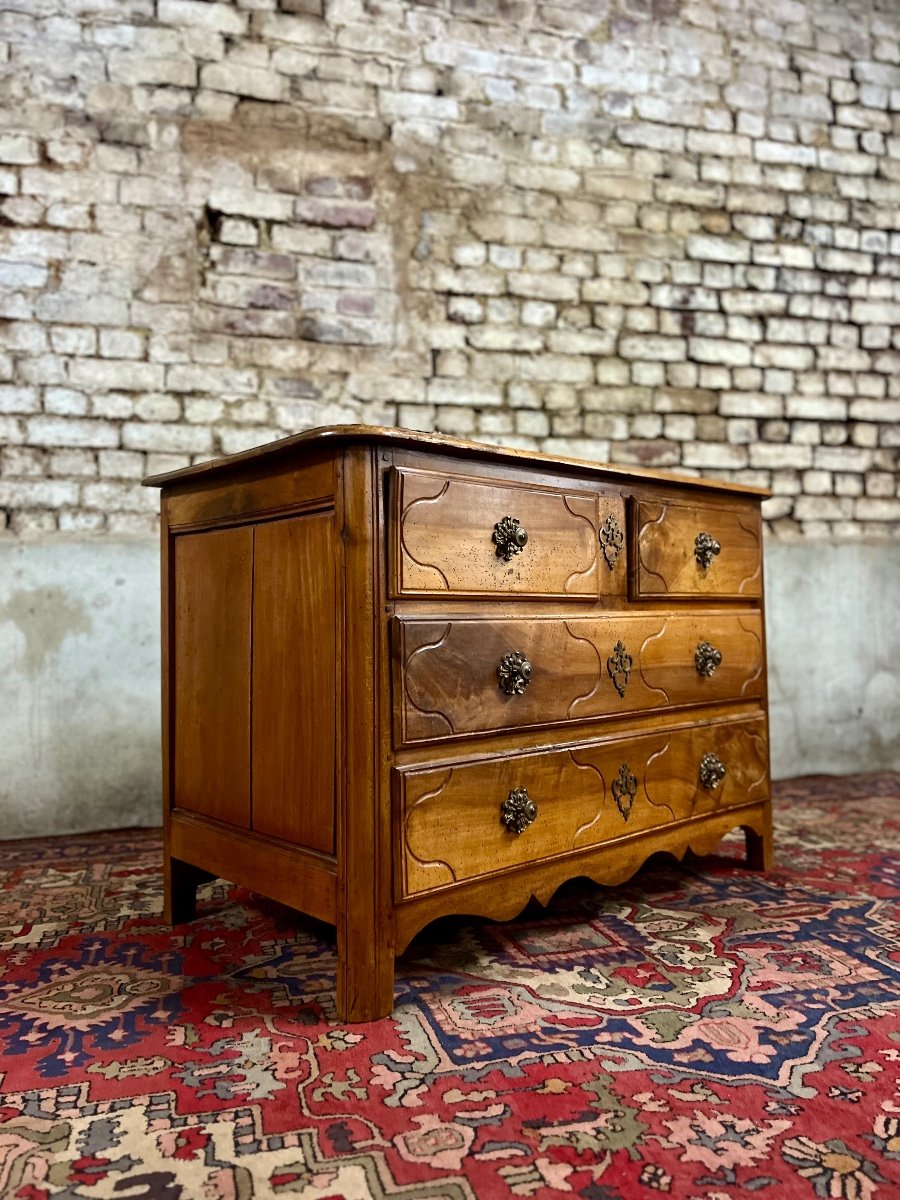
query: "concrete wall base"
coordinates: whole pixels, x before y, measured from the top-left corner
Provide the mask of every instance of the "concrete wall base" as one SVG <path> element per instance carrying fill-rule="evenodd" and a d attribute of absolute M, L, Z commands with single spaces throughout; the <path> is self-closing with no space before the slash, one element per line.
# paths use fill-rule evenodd
<path fill-rule="evenodd" d="M 158 543 L 153 540 L 69 539 L 58 536 L 44 541 L 0 541 L 0 734 L 4 764 L 0 777 L 0 839 L 160 824 Z M 765 547 L 773 776 L 779 778 L 819 772 L 845 774 L 900 767 L 900 626 L 896 603 L 900 592 L 900 545 L 849 543 L 770 543 Z"/>

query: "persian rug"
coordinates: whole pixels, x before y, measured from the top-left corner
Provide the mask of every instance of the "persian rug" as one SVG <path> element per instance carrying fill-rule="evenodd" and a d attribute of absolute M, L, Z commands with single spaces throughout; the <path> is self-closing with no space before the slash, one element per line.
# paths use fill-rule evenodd
<path fill-rule="evenodd" d="M 745 869 L 736 837 L 703 860 L 653 859 L 630 884 L 607 890 L 583 881 L 566 884 L 548 909 L 529 909 L 515 922 L 447 919 L 425 930 L 398 963 L 396 1011 L 386 1020 L 350 1027 L 333 1021 L 334 947 L 328 929 L 221 881 L 203 887 L 199 918 L 173 932 L 161 924 L 159 832 L 133 831 L 1 844 L 0 1195 L 5 1200 L 144 1198 L 148 1200 L 252 1200 L 283 1196 L 338 1200 L 396 1197 L 473 1200 L 513 1197 L 631 1200 L 668 1194 L 681 1200 L 900 1197 L 900 775 L 850 779 L 806 778 L 776 787 L 777 870 L 765 876 Z"/>

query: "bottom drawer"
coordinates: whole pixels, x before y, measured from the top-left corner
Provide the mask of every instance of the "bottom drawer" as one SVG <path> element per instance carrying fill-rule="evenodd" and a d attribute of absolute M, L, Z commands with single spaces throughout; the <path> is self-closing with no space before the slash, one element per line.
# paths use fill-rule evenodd
<path fill-rule="evenodd" d="M 398 895 L 405 897 L 563 855 L 732 806 L 762 800 L 768 796 L 768 762 L 765 719 L 761 716 L 580 744 L 572 748 L 534 752 L 458 764 L 402 770 L 395 773 L 399 811 Z"/>

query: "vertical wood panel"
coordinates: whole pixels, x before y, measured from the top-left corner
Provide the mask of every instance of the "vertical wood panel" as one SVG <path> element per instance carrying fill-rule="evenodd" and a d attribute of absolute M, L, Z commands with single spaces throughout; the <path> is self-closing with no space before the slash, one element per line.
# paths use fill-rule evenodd
<path fill-rule="evenodd" d="M 177 536 L 174 545 L 174 761 L 172 805 L 249 829 L 250 815 L 250 715 L 251 597 L 253 534 L 249 526 Z"/>
<path fill-rule="evenodd" d="M 329 511 L 259 524 L 255 533 L 253 635 L 253 830 L 330 854 L 334 852 L 336 681 L 335 652 L 335 616 L 334 517 Z"/>
<path fill-rule="evenodd" d="M 378 617 L 384 598 L 378 568 L 384 548 L 379 533 L 374 453 L 369 446 L 350 446 L 343 457 L 339 503 L 343 551 L 342 692 L 342 776 L 339 794 L 338 852 L 338 944 L 337 1015 L 341 1021 L 369 1021 L 388 1015 L 393 1007 L 394 983 L 393 916 L 391 901 L 390 794 L 379 764 L 379 747 L 387 744 L 388 731 L 380 720 L 389 696 L 386 666 L 386 623 Z M 385 697 L 379 698 L 379 686 L 385 687 Z"/>

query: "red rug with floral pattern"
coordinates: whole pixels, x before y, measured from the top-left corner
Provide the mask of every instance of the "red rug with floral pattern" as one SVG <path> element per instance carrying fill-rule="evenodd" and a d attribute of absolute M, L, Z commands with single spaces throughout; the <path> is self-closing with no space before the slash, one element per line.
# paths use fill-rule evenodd
<path fill-rule="evenodd" d="M 621 1200 L 667 1194 L 682 1200 L 900 1197 L 900 775 L 847 780 L 815 777 L 778 785 L 776 799 L 777 870 L 766 877 L 743 867 L 737 840 L 726 840 L 717 856 L 681 865 L 657 858 L 628 885 L 606 891 L 586 882 L 566 884 L 548 910 L 530 910 L 512 924 L 446 919 L 423 933 L 398 963 L 394 1017 L 354 1028 L 333 1022 L 334 948 L 328 930 L 223 882 L 203 887 L 199 919 L 174 934 L 160 924 L 160 841 L 154 830 L 0 844 L 0 937 L 4 946 L 0 988 L 0 1198 L 24 1200 L 136 1197 L 152 1200 L 247 1200 L 286 1195 L 327 1200 L 396 1197 L 493 1200 L 505 1196 Z"/>

